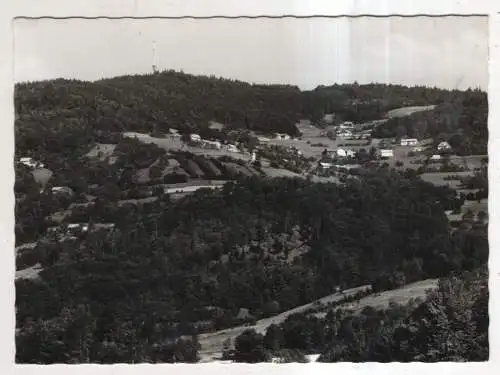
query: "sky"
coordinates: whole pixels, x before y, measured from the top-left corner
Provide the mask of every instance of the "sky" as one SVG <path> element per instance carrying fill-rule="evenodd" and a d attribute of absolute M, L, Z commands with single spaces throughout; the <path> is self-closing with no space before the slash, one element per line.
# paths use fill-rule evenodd
<path fill-rule="evenodd" d="M 292 84 L 306 90 L 322 85 L 357 82 L 361 84 L 373 82 L 412 85 L 423 85 L 463 89 L 479 87 L 487 91 L 488 79 L 488 17 L 416 17 L 412 18 L 388 17 L 387 18 L 243 19 L 182 20 L 152 19 L 140 20 L 124 19 L 14 20 L 14 74 L 16 82 L 41 80 L 55 78 L 74 78 L 84 80 L 93 80 L 121 75 L 151 72 L 154 63 L 160 70 L 167 69 L 182 70 L 187 73 L 213 75 L 256 83 Z"/>

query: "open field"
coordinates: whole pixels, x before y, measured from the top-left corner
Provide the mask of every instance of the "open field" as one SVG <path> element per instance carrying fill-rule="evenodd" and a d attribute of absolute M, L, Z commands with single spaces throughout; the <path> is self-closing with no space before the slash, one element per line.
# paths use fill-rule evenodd
<path fill-rule="evenodd" d="M 192 153 L 196 155 L 202 155 L 210 157 L 214 157 L 229 156 L 233 158 L 248 161 L 249 159 L 249 155 L 235 152 L 231 152 L 224 150 L 215 150 L 189 146 L 179 139 L 150 137 L 152 136 L 143 133 L 131 132 L 126 132 L 121 135 L 131 138 L 135 138 L 145 143 L 153 143 L 162 148 L 168 151 L 184 151 Z"/>
<path fill-rule="evenodd" d="M 276 178 L 283 177 L 287 177 L 291 178 L 296 177 L 303 178 L 303 176 L 302 175 L 288 170 L 269 167 L 262 167 L 262 171 L 269 177 L 278 177 Z"/>
<path fill-rule="evenodd" d="M 37 279 L 40 277 L 39 274 L 43 269 L 40 264 L 36 263 L 34 266 L 26 268 L 22 270 L 16 271 L 15 275 L 15 279 L 29 279 L 34 280 L 32 279 Z"/>
<path fill-rule="evenodd" d="M 345 290 L 343 294 L 339 293 L 332 294 L 313 302 L 287 311 L 272 317 L 259 320 L 254 326 L 240 326 L 212 333 L 203 334 L 199 335 L 199 341 L 201 345 L 200 356 L 202 362 L 210 362 L 220 357 L 224 342 L 228 339 L 233 340 L 238 336 L 246 329 L 254 329 L 258 332 L 264 334 L 271 324 L 279 324 L 285 321 L 290 315 L 303 312 L 315 306 L 320 302 L 326 304 L 333 302 L 340 301 L 344 296 L 353 295 L 362 290 L 366 290 L 371 285 L 366 285 L 356 288 Z M 333 309 L 350 307 L 356 312 L 361 311 L 364 307 L 369 306 L 377 308 L 383 308 L 388 306 L 391 301 L 402 304 L 407 303 L 410 299 L 419 297 L 424 298 L 427 290 L 436 288 L 438 281 L 435 279 L 429 279 L 409 284 L 401 288 L 367 296 L 361 299 L 359 304 L 346 303 Z M 316 313 L 315 316 L 323 316 L 327 313 Z"/>
<path fill-rule="evenodd" d="M 38 244 L 38 242 L 28 242 L 30 243 L 25 243 L 16 247 L 15 250 L 15 254 L 16 256 L 25 251 L 31 250 L 35 248 Z"/>
<path fill-rule="evenodd" d="M 392 111 L 387 112 L 387 117 L 390 118 L 409 116 L 410 115 L 417 112 L 428 111 L 433 109 L 437 106 L 433 105 L 428 105 L 430 106 L 417 106 L 403 107 L 391 110 Z"/>
<path fill-rule="evenodd" d="M 43 188 L 47 184 L 53 175 L 52 171 L 46 168 L 38 168 L 40 169 L 36 169 L 31 172 L 35 181 L 41 185 Z"/>
<path fill-rule="evenodd" d="M 400 304 L 406 304 L 410 299 L 421 298 L 425 298 L 427 290 L 436 288 L 438 284 L 438 279 L 428 279 L 422 281 L 409 284 L 401 288 L 370 295 L 360 299 L 359 302 L 349 303 L 334 308 L 334 309 L 345 308 L 352 310 L 356 313 L 359 313 L 365 307 L 369 306 L 374 308 L 381 309 L 388 307 L 390 302 L 394 302 Z M 314 315 L 321 318 L 325 316 L 325 312 L 313 314 Z"/>
<path fill-rule="evenodd" d="M 290 315 L 302 312 L 312 307 L 315 302 L 300 306 L 272 317 L 259 320 L 254 326 L 240 326 L 219 331 L 212 333 L 202 334 L 198 336 L 199 343 L 201 344 L 201 349 L 199 353 L 201 358 L 200 362 L 210 362 L 220 356 L 223 348 L 223 344 L 228 338 L 233 340 L 242 333 L 245 329 L 255 329 L 257 332 L 265 334 L 268 327 L 272 324 L 279 324 L 285 321 Z M 341 300 L 345 295 L 353 295 L 360 291 L 370 287 L 369 284 L 361 287 L 345 290 L 343 294 L 337 293 L 327 296 L 319 300 L 325 303 L 327 303 Z"/>

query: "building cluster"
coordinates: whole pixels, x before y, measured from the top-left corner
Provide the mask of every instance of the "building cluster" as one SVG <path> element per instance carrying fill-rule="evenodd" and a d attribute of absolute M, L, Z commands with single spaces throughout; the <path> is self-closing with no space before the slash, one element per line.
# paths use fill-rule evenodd
<path fill-rule="evenodd" d="M 346 140 L 361 140 L 365 139 L 367 140 L 371 138 L 372 130 L 368 129 L 364 130 L 358 129 L 355 126 L 352 122 L 345 122 L 337 127 L 335 127 L 335 131 L 336 137 Z"/>
<path fill-rule="evenodd" d="M 42 162 L 35 160 L 31 157 L 22 157 L 19 159 L 19 163 L 24 165 L 31 169 L 42 168 L 44 168 L 44 164 Z"/>
<path fill-rule="evenodd" d="M 290 140 L 291 138 L 292 137 L 288 134 L 282 133 L 276 133 L 275 135 L 275 139 L 280 140 Z"/>
<path fill-rule="evenodd" d="M 195 144 L 202 148 L 216 150 L 223 150 L 236 153 L 240 151 L 237 145 L 232 144 L 228 143 L 223 143 L 217 140 L 210 140 L 202 139 L 199 134 L 191 133 L 189 136 L 190 142 Z"/>

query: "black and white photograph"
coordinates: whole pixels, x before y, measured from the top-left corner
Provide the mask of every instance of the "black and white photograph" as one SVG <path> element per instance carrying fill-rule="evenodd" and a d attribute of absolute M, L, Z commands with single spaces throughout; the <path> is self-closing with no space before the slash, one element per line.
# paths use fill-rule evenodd
<path fill-rule="evenodd" d="M 16 18 L 12 24 L 14 37 L 15 177 L 15 360 L 17 364 L 97 364 L 248 363 L 481 362 L 489 360 L 488 121 L 488 16 L 365 16 L 361 17 L 211 18 L 146 19 Z"/>

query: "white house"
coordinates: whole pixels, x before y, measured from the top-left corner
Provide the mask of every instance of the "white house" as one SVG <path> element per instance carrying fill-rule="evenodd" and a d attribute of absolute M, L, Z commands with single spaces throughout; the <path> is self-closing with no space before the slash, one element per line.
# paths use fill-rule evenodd
<path fill-rule="evenodd" d="M 32 158 L 30 157 L 21 157 L 19 161 L 19 162 L 28 167 L 33 168 L 43 168 L 44 166 L 44 164 L 40 162 L 36 161 Z"/>
<path fill-rule="evenodd" d="M 325 162 L 321 162 L 319 163 L 322 168 L 324 169 L 328 169 L 332 167 L 334 165 L 331 163 Z"/>
<path fill-rule="evenodd" d="M 203 146 L 207 148 L 216 149 L 218 150 L 221 149 L 221 143 L 218 141 L 203 140 Z"/>
<path fill-rule="evenodd" d="M 439 160 L 441 159 L 441 155 L 437 154 L 433 155 L 432 155 L 430 159 L 433 160 Z"/>
<path fill-rule="evenodd" d="M 355 157 L 355 153 L 353 150 L 340 148 L 336 150 L 336 155 L 337 157 L 346 158 L 350 158 Z"/>
<path fill-rule="evenodd" d="M 451 147 L 449 143 L 445 141 L 443 141 L 438 144 L 437 149 L 440 151 L 444 150 L 448 150 L 452 148 Z"/>
<path fill-rule="evenodd" d="M 347 153 L 345 149 L 340 148 L 336 150 L 336 156 L 341 157 L 346 157 L 347 155 Z"/>
<path fill-rule="evenodd" d="M 88 224 L 73 223 L 69 223 L 67 226 L 67 230 L 72 232 L 80 230 L 80 231 L 84 232 L 88 231 Z"/>
<path fill-rule="evenodd" d="M 115 228 L 115 224 L 113 223 L 96 223 L 94 224 L 93 225 L 94 229 L 99 230 L 97 229 L 111 230 Z"/>
<path fill-rule="evenodd" d="M 72 189 L 68 187 L 64 186 L 56 186 L 51 188 L 51 192 L 54 194 L 64 194 L 73 195 L 74 193 Z"/>
<path fill-rule="evenodd" d="M 201 139 L 200 135 L 196 134 L 190 134 L 190 140 L 193 142 L 200 142 L 201 140 Z"/>
<path fill-rule="evenodd" d="M 354 124 L 351 122 L 345 122 L 339 126 L 340 129 L 345 130 L 350 130 L 354 129 Z"/>
<path fill-rule="evenodd" d="M 289 140 L 291 138 L 290 135 L 282 133 L 276 133 L 276 134 L 275 138 L 279 140 Z"/>
<path fill-rule="evenodd" d="M 418 145 L 418 140 L 414 138 L 403 138 L 402 140 L 401 138 L 400 145 L 403 146 L 414 146 Z"/>
<path fill-rule="evenodd" d="M 393 151 L 392 149 L 380 149 L 380 157 L 383 158 L 392 158 L 394 156 Z"/>
<path fill-rule="evenodd" d="M 352 131 L 346 129 L 342 129 L 337 132 L 337 136 L 340 137 L 352 137 L 353 135 Z"/>

